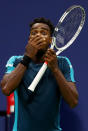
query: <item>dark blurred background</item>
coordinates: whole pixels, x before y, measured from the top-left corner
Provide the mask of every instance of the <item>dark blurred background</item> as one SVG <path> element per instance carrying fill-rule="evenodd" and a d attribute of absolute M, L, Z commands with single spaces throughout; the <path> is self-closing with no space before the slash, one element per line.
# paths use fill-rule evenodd
<path fill-rule="evenodd" d="M 63 101 L 62 100 L 61 109 L 61 126 L 63 129 L 63 131 L 88 131 L 88 101 L 87 103 L 88 97 L 88 89 L 87 85 L 88 77 L 88 58 L 87 60 L 88 54 L 88 4 L 88 0 L 37 0 L 13 0 L 15 1 L 9 0 L 0 0 L 0 81 L 5 71 L 5 65 L 7 61 L 11 56 L 16 55 L 23 55 L 26 44 L 27 44 L 29 32 L 29 24 L 32 20 L 33 19 L 37 17 L 45 17 L 49 19 L 56 25 L 56 24 L 58 20 L 67 8 L 75 4 L 76 5 L 80 5 L 84 7 L 86 12 L 86 19 L 84 27 L 82 31 L 72 46 L 61 54 L 62 55 L 67 56 L 70 60 L 74 68 L 77 87 L 79 94 L 79 103 L 77 107 L 73 109 L 70 109 L 68 105 Z M 7 107 L 7 102 L 6 98 L 2 93 L 0 88 L 0 131 L 5 131 L 5 118 Z"/>

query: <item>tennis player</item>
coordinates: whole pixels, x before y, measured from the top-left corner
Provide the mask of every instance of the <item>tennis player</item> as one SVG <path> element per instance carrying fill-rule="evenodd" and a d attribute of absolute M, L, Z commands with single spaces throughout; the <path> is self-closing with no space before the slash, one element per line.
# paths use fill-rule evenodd
<path fill-rule="evenodd" d="M 15 120 L 14 124 L 13 131 L 60 131 L 62 130 L 60 126 L 60 105 L 61 97 L 63 97 L 66 102 L 67 103 L 68 103 L 71 108 L 73 108 L 77 105 L 78 101 L 78 94 L 77 89 L 75 84 L 73 67 L 72 67 L 71 63 L 67 57 L 61 56 L 57 57 L 53 49 L 48 49 L 52 39 L 52 34 L 54 30 L 54 27 L 50 21 L 44 18 L 38 18 L 33 20 L 33 21 L 30 25 L 30 34 L 28 42 L 26 46 L 25 51 L 23 56 L 12 56 L 8 61 L 6 65 L 6 71 L 1 82 L 2 90 L 2 91 L 5 95 L 9 95 L 13 92 L 14 92 L 15 98 Z M 44 75 L 39 83 L 36 88 L 34 92 L 28 90 L 28 87 L 31 83 L 39 70 L 43 64 L 44 60 L 48 62 L 48 67 Z"/>

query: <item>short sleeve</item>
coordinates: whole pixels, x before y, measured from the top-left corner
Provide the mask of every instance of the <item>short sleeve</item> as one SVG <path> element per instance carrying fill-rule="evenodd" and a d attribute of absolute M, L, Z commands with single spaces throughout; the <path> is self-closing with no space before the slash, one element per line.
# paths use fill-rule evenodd
<path fill-rule="evenodd" d="M 62 64 L 64 77 L 65 77 L 67 81 L 75 82 L 74 73 L 74 71 L 72 65 L 70 61 L 67 57 L 64 57 L 63 60 Z"/>
<path fill-rule="evenodd" d="M 6 73 L 11 73 L 14 69 L 15 67 L 13 65 L 16 58 L 17 57 L 13 56 L 7 61 L 6 68 L 5 74 Z"/>
<path fill-rule="evenodd" d="M 19 60 L 20 58 L 21 60 L 22 56 L 12 56 L 7 62 L 6 66 L 6 70 L 5 73 L 11 73 L 15 68 L 17 64 L 18 62 L 19 64 Z"/>

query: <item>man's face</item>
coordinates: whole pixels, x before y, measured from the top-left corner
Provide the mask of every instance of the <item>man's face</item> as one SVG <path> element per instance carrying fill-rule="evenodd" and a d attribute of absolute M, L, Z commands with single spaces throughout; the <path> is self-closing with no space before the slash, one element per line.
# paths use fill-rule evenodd
<path fill-rule="evenodd" d="M 43 23 L 35 23 L 32 27 L 30 33 L 30 39 L 33 38 L 38 37 L 36 36 L 43 38 L 43 41 L 45 39 L 46 44 L 42 46 L 42 50 L 43 48 L 44 50 L 48 48 L 48 47 L 51 42 L 52 38 L 51 39 L 50 29 L 48 25 Z"/>

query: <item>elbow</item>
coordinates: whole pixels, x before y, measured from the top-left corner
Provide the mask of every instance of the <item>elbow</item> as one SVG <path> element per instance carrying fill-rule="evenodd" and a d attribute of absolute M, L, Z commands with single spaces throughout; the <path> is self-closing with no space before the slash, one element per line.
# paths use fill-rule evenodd
<path fill-rule="evenodd" d="M 2 92 L 4 95 L 9 96 L 10 94 L 10 92 L 6 86 L 6 85 L 3 84 L 3 81 L 1 81 L 1 84 L 0 82 Z"/>
<path fill-rule="evenodd" d="M 70 103 L 71 104 L 69 104 L 71 108 L 75 108 L 78 104 L 78 102 L 79 96 L 77 91 L 73 99 Z"/>
<path fill-rule="evenodd" d="M 71 101 L 70 106 L 72 108 L 76 107 L 78 104 L 78 93 L 77 93 L 75 98 Z"/>
<path fill-rule="evenodd" d="M 70 105 L 69 103 L 70 107 L 71 108 L 75 108 L 78 104 L 78 100 L 74 100 L 73 103 L 72 101 Z"/>
<path fill-rule="evenodd" d="M 9 96 L 10 94 L 10 92 L 4 87 L 3 89 L 2 87 L 2 92 L 5 96 Z"/>

